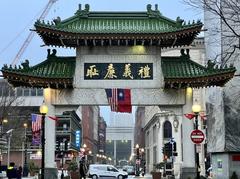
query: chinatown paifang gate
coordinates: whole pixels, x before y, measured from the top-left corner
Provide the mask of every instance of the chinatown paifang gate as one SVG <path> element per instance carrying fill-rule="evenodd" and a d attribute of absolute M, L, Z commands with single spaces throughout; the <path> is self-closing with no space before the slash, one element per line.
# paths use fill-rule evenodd
<path fill-rule="evenodd" d="M 155 105 L 160 107 L 164 107 L 174 112 L 176 109 L 182 112 L 181 116 L 191 111 L 192 103 L 192 96 L 186 95 L 186 87 L 198 88 L 216 86 L 222 86 L 230 80 L 233 76 L 235 71 L 234 67 L 220 69 L 209 63 L 207 67 L 202 66 L 192 61 L 189 54 L 189 50 L 181 50 L 178 57 L 165 57 L 161 56 L 161 49 L 166 48 L 189 46 L 200 32 L 203 25 L 200 21 L 190 23 L 186 23 L 178 17 L 175 21 L 162 16 L 157 6 L 153 9 L 151 5 L 147 5 L 147 10 L 144 12 L 91 12 L 88 3 L 83 10 L 79 4 L 79 8 L 73 16 L 65 20 L 58 18 L 51 23 L 47 23 L 38 20 L 35 24 L 35 30 L 47 46 L 66 47 L 71 47 L 76 49 L 76 57 L 64 57 L 58 56 L 56 50 L 49 51 L 46 60 L 32 67 L 25 63 L 22 68 L 13 68 L 10 66 L 4 65 L 2 69 L 3 76 L 15 87 L 31 87 L 44 88 L 45 103 L 48 105 L 49 111 L 48 115 L 53 115 L 58 114 L 66 110 L 77 110 L 80 105 L 108 105 L 107 98 L 105 92 L 105 88 L 124 88 L 131 89 L 131 97 L 132 105 L 141 106 Z M 188 169 L 194 169 L 195 165 L 194 146 L 189 136 L 193 127 L 193 121 L 186 120 L 182 120 L 183 133 L 180 138 L 183 146 L 183 151 L 179 153 L 178 159 L 182 164 L 182 171 L 188 171 Z M 45 124 L 45 134 L 46 138 L 45 155 L 45 174 L 46 178 L 51 178 L 55 171 L 55 122 L 51 120 L 47 120 Z M 158 153 L 161 154 L 161 149 L 158 147 Z"/>

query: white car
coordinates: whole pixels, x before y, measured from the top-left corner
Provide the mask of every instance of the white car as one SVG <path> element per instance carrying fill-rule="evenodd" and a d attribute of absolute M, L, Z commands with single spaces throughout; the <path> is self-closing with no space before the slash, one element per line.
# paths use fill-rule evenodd
<path fill-rule="evenodd" d="M 92 164 L 89 166 L 89 170 L 88 173 L 90 178 L 96 179 L 100 177 L 114 177 L 120 179 L 128 178 L 128 173 L 123 171 L 120 171 L 112 165 L 102 164 Z"/>

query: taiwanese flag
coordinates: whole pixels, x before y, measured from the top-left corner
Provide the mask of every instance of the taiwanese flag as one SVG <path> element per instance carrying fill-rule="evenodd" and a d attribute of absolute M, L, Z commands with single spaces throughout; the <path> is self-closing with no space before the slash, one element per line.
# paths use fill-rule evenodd
<path fill-rule="evenodd" d="M 184 114 L 185 117 L 191 120 L 192 119 L 195 117 L 195 114 L 191 113 L 187 113 L 189 114 Z"/>
<path fill-rule="evenodd" d="M 108 102 L 111 108 L 111 111 L 120 112 L 125 112 L 130 113 L 132 112 L 131 99 L 131 91 L 130 89 L 126 89 L 114 88 L 112 89 L 105 89 L 106 94 L 107 96 Z"/>

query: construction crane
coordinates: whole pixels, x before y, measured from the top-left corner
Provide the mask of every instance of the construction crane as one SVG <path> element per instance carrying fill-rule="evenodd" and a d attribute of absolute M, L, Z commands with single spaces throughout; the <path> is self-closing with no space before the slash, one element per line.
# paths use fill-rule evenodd
<path fill-rule="evenodd" d="M 35 33 L 34 31 L 30 31 L 30 32 L 20 49 L 14 59 L 11 64 L 12 66 L 16 65 L 18 61 L 21 57 L 25 51 L 32 39 Z M 39 20 L 43 20 L 46 17 L 54 3 L 59 0 L 49 0 L 48 4 L 45 7 L 42 13 L 39 18 Z"/>

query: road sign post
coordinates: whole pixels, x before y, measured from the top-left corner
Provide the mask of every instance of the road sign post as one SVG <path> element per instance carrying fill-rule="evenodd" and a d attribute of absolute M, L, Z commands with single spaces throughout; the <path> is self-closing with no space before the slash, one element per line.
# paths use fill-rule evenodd
<path fill-rule="evenodd" d="M 190 136 L 193 143 L 198 144 L 200 144 L 204 141 L 205 137 L 204 133 L 200 130 L 196 129 L 198 130 L 194 130 L 192 131 Z"/>

